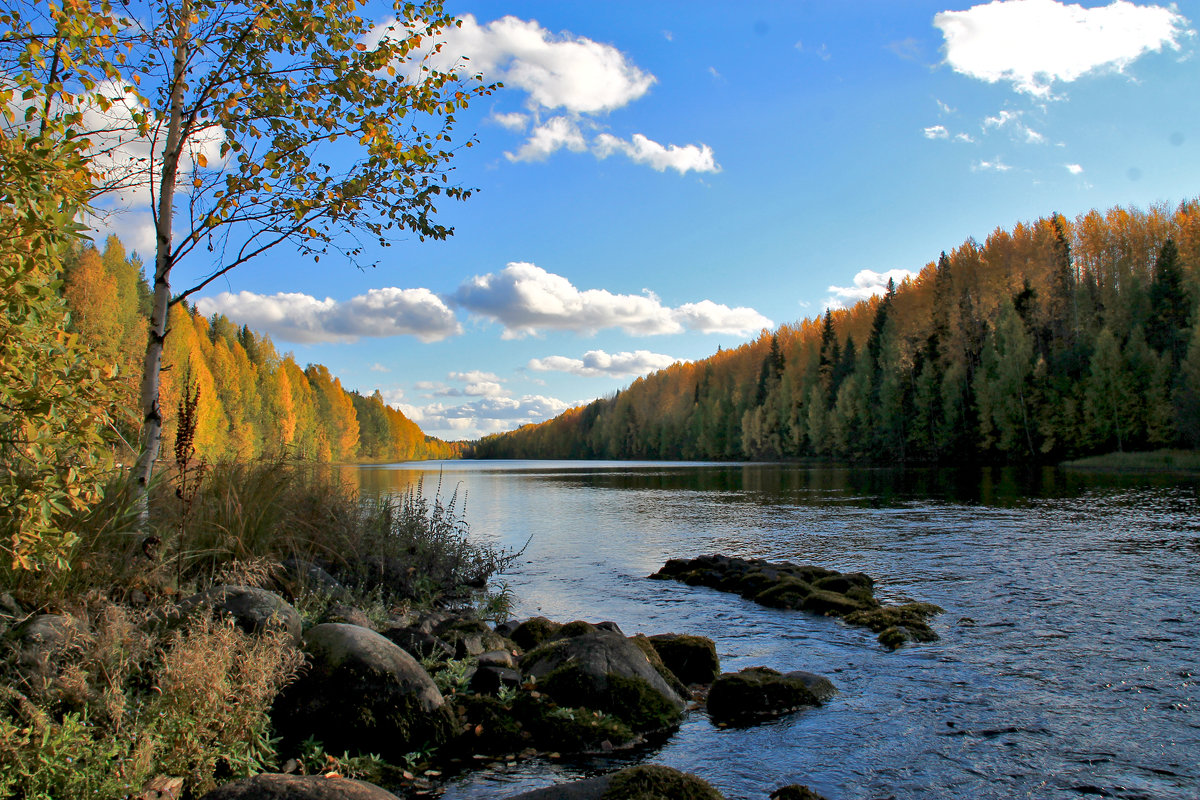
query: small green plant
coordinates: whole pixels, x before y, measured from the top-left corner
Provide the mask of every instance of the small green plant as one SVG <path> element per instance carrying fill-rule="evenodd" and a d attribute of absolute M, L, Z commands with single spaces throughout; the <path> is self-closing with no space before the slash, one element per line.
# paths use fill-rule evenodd
<path fill-rule="evenodd" d="M 476 610 L 477 616 L 482 620 L 498 624 L 510 619 L 515 600 L 515 593 L 510 585 L 505 581 L 500 581 L 495 588 L 483 594 L 480 599 Z"/>
<path fill-rule="evenodd" d="M 345 752 L 340 756 L 335 756 L 325 751 L 323 743 L 311 736 L 302 743 L 300 759 L 306 774 L 323 775 L 336 775 L 373 782 L 379 781 L 385 773 L 386 763 L 378 754 L 365 754 L 351 755 Z"/>
<path fill-rule="evenodd" d="M 464 659 L 448 659 L 442 662 L 432 661 L 425 661 L 426 667 L 442 695 L 461 693 L 465 693 L 468 689 L 471 678 L 478 661 L 472 657 Z"/>

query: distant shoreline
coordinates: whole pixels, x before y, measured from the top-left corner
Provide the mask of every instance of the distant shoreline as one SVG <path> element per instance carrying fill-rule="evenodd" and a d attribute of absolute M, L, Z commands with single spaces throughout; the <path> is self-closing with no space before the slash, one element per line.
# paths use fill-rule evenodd
<path fill-rule="evenodd" d="M 1146 452 L 1116 452 L 1063 462 L 1059 466 L 1065 469 L 1071 469 L 1122 472 L 1173 472 L 1200 473 L 1200 450 L 1159 450 Z"/>

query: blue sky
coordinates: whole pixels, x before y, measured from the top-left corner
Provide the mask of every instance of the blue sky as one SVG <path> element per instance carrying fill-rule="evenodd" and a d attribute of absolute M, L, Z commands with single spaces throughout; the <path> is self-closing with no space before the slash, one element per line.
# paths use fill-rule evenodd
<path fill-rule="evenodd" d="M 1057 211 L 1071 217 L 1092 208 L 1176 202 L 1200 194 L 1200 1 L 1169 5 L 1021 0 L 980 5 L 913 2 L 474 2 L 449 0 L 446 8 L 465 20 L 447 46 L 507 86 L 461 115 L 457 130 L 477 134 L 479 145 L 455 157 L 455 179 L 479 190 L 466 204 L 442 203 L 441 220 L 457 228 L 448 242 L 401 241 L 378 254 L 379 267 L 364 272 L 323 259 L 319 266 L 277 249 L 205 291 L 199 305 L 268 333 L 301 363 L 324 362 L 350 389 L 379 390 L 431 434 L 454 440 L 512 428 L 612 392 L 671 361 L 698 359 L 751 338 L 762 328 L 817 315 L 829 304 L 849 303 L 878 289 L 892 270 L 916 270 L 966 239 Z M 133 217 L 113 223 L 143 253 L 147 245 Z"/>

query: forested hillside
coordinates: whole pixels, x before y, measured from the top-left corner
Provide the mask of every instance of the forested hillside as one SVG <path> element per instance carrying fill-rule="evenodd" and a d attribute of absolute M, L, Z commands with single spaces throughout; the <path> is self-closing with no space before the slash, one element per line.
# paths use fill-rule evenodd
<path fill-rule="evenodd" d="M 1200 200 L 1169 208 L 1095 210 L 1070 222 L 1058 214 L 993 233 L 982 244 L 969 239 L 881 297 L 764 333 L 755 341 L 698 362 L 680 363 L 640 379 L 616 395 L 568 411 L 552 420 L 481 440 L 472 450 L 476 457 L 751 459 L 826 457 L 855 461 L 916 462 L 1056 459 L 1090 453 L 1177 445 L 1200 446 L 1200 324 L 1195 310 L 1200 293 Z"/>
<path fill-rule="evenodd" d="M 172 307 L 165 349 L 161 404 L 166 418 L 165 441 L 173 442 L 176 411 L 187 380 L 199 388 L 195 445 L 197 454 L 210 459 L 281 454 L 324 461 L 384 461 L 457 457 L 460 446 L 425 436 L 417 425 L 383 401 L 378 391 L 368 397 L 345 389 L 324 365 L 310 365 L 302 370 L 290 354 L 280 356 L 269 338 L 234 324 L 222 315 L 205 318 L 183 303 Z M 72 323 L 91 349 L 118 366 L 122 398 L 118 431 L 128 445 L 136 445 L 139 426 L 136 397 L 146 343 L 149 291 L 136 256 L 130 259 L 118 238 L 109 237 L 102 252 L 90 246 L 77 249 L 65 260 L 63 291 L 72 314 Z"/>

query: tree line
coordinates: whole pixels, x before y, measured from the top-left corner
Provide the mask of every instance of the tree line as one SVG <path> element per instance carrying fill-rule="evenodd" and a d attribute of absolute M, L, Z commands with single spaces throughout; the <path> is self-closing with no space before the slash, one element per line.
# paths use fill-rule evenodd
<path fill-rule="evenodd" d="M 379 391 L 366 395 L 345 389 L 323 364 L 311 364 L 301 368 L 290 353 L 279 355 L 269 337 L 236 325 L 223 315 L 204 316 L 184 301 L 171 308 L 164 351 L 161 396 L 167 442 L 174 440 L 176 411 L 188 385 L 200 390 L 194 441 L 197 455 L 209 459 L 254 458 L 275 453 L 321 461 L 392 461 L 456 457 L 461 446 L 427 436 L 403 413 L 385 403 Z M 103 363 L 116 365 L 119 401 L 113 417 L 113 431 L 131 451 L 135 448 L 140 424 L 137 397 L 147 334 L 151 293 L 136 253 L 130 257 L 117 237 L 109 236 L 102 251 L 90 245 L 74 247 L 64 258 L 62 292 L 71 313 L 71 327 Z"/>
<path fill-rule="evenodd" d="M 697 362 L 679 363 L 635 381 L 626 389 L 546 421 L 476 442 L 468 455 L 484 458 L 780 459 L 818 457 L 852 461 L 917 463 L 1055 460 L 1109 451 L 1200 444 L 1200 199 L 1169 208 L 1093 210 L 1070 221 L 1056 214 L 993 233 L 982 243 L 969 239 L 882 295 L 762 334 L 754 341 Z"/>

